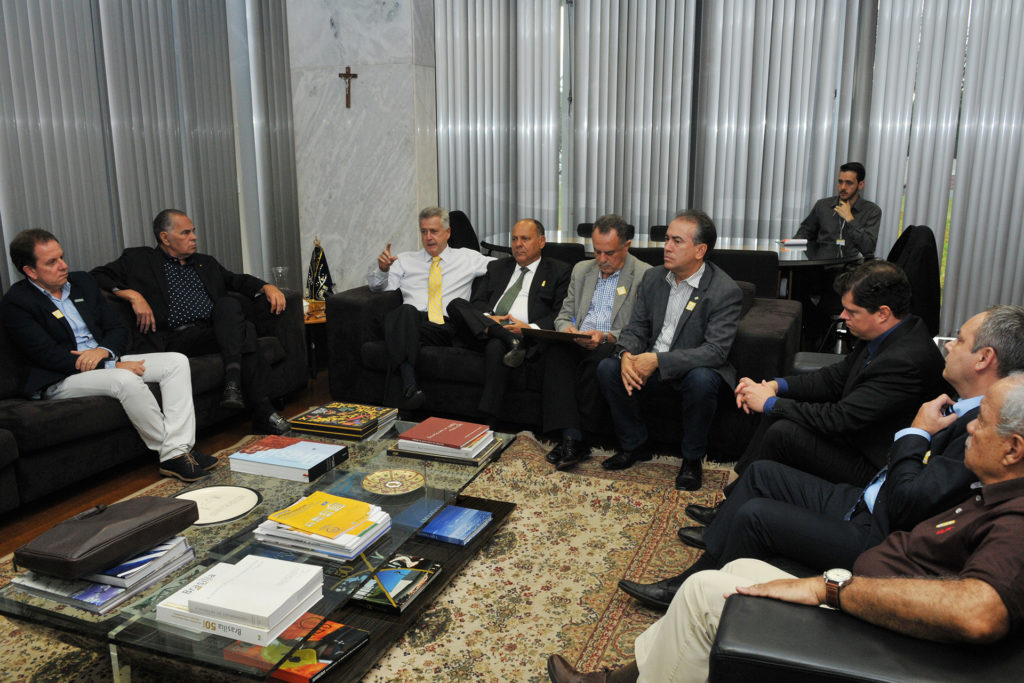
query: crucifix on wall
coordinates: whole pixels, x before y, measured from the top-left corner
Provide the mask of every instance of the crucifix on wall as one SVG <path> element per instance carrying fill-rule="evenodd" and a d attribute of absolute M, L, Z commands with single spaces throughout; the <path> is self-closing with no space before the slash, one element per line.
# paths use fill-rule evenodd
<path fill-rule="evenodd" d="M 339 77 L 346 80 L 346 108 L 351 108 L 351 81 L 358 77 L 357 74 L 352 72 L 350 66 L 346 66 L 345 73 L 338 73 Z"/>

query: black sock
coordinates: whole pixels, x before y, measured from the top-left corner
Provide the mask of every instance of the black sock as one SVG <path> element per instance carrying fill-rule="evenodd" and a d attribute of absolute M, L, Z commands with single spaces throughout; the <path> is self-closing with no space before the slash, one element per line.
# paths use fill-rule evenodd
<path fill-rule="evenodd" d="M 241 371 L 240 362 L 229 362 L 225 364 L 225 384 L 230 383 L 241 384 Z"/>
<path fill-rule="evenodd" d="M 402 362 L 399 366 L 400 375 L 402 380 L 403 390 L 407 389 L 417 384 L 413 366 L 407 362 Z"/>

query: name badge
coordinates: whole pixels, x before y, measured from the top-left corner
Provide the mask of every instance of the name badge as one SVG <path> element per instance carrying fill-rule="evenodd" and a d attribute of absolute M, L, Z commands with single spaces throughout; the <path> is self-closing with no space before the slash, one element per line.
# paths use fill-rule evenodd
<path fill-rule="evenodd" d="M 618 295 L 626 295 L 627 291 L 625 287 L 620 285 L 617 289 L 616 291 Z"/>
<path fill-rule="evenodd" d="M 76 303 L 84 303 L 84 298 L 80 298 L 76 299 L 73 299 L 73 302 Z"/>
<path fill-rule="evenodd" d="M 841 247 L 846 245 L 846 240 L 844 239 L 837 239 L 836 241 L 836 245 Z"/>
<path fill-rule="evenodd" d="M 691 301 L 687 303 L 686 308 L 687 311 L 692 311 L 695 309 L 696 303 L 695 301 Z"/>
<path fill-rule="evenodd" d="M 55 310 L 51 313 L 56 319 L 60 319 L 64 318 L 64 316 L 60 310 Z"/>

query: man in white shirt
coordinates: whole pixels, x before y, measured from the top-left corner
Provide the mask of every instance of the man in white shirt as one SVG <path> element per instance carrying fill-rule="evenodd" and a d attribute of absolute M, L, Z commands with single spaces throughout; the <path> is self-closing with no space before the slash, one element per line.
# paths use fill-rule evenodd
<path fill-rule="evenodd" d="M 473 279 L 486 273 L 487 264 L 494 259 L 469 249 L 448 247 L 450 228 L 448 211 L 439 207 L 427 207 L 419 213 L 419 229 L 423 249 L 392 255 L 390 242 L 368 274 L 368 286 L 371 291 L 402 290 L 403 304 L 386 315 L 384 321 L 384 335 L 388 350 L 390 368 L 398 368 L 402 385 L 399 407 L 413 411 L 423 406 L 427 399 L 417 384 L 414 369 L 420 345 L 450 346 L 455 336 L 456 328 L 443 314 L 453 299 L 470 297 Z"/>

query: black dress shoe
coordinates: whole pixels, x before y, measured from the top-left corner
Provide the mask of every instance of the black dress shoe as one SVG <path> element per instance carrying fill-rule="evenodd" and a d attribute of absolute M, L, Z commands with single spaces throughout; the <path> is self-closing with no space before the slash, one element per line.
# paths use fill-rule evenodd
<path fill-rule="evenodd" d="M 709 526 L 712 522 L 717 514 L 722 504 L 722 502 L 714 506 L 707 506 L 696 504 L 691 504 L 686 506 L 685 511 L 686 515 L 692 520 L 697 522 L 705 526 Z"/>
<path fill-rule="evenodd" d="M 590 453 L 590 449 L 584 442 L 568 438 L 562 440 L 561 447 L 561 457 L 555 464 L 556 469 L 562 471 L 568 470 L 589 457 Z"/>
<path fill-rule="evenodd" d="M 220 463 L 217 457 L 205 454 L 198 450 L 193 448 L 190 453 L 193 458 L 201 469 L 209 471 L 215 468 Z"/>
<path fill-rule="evenodd" d="M 556 654 L 549 657 L 547 663 L 547 669 L 550 680 L 554 683 L 606 683 L 608 679 L 608 675 L 607 671 L 587 673 L 580 672 L 576 670 L 562 657 Z"/>
<path fill-rule="evenodd" d="M 411 385 L 405 389 L 400 403 L 399 408 L 404 411 L 411 411 L 421 409 L 426 402 L 426 398 L 424 392 L 415 385 Z"/>
<path fill-rule="evenodd" d="M 261 419 L 254 419 L 253 424 L 253 430 L 254 434 L 284 435 L 291 431 L 291 427 L 287 420 L 275 412 Z"/>
<path fill-rule="evenodd" d="M 513 335 L 510 336 L 514 337 L 508 343 L 508 350 L 503 357 L 503 364 L 510 368 L 515 368 L 521 366 L 525 359 L 526 351 L 521 340 Z"/>
<path fill-rule="evenodd" d="M 621 590 L 645 605 L 664 610 L 668 608 L 674 595 L 682 584 L 671 579 L 667 579 L 650 584 L 642 584 L 626 580 L 620 580 L 617 585 Z"/>
<path fill-rule="evenodd" d="M 698 459 L 683 459 L 680 470 L 675 479 L 675 488 L 679 490 L 694 491 L 699 490 L 702 486 L 702 462 Z"/>
<path fill-rule="evenodd" d="M 200 467 L 191 454 L 186 454 L 161 462 L 160 464 L 159 473 L 164 476 L 168 476 L 175 477 L 186 482 L 193 482 L 210 476 L 210 474 Z"/>
<path fill-rule="evenodd" d="M 607 470 L 618 470 L 627 469 L 637 462 L 649 461 L 653 458 L 646 446 L 642 446 L 632 451 L 621 451 L 615 455 L 608 458 L 601 462 L 601 466 Z"/>
<path fill-rule="evenodd" d="M 547 453 L 545 457 L 546 461 L 553 465 L 557 463 L 561 459 L 562 455 L 562 449 L 564 441 L 560 441 L 552 450 Z"/>
<path fill-rule="evenodd" d="M 707 548 L 703 539 L 706 527 L 693 526 L 695 527 L 682 527 L 677 530 L 677 535 L 682 542 L 692 547 L 703 550 Z"/>
<path fill-rule="evenodd" d="M 244 399 L 239 382 L 229 381 L 224 386 L 221 398 L 219 403 L 221 407 L 235 409 L 241 409 L 245 407 Z"/>

